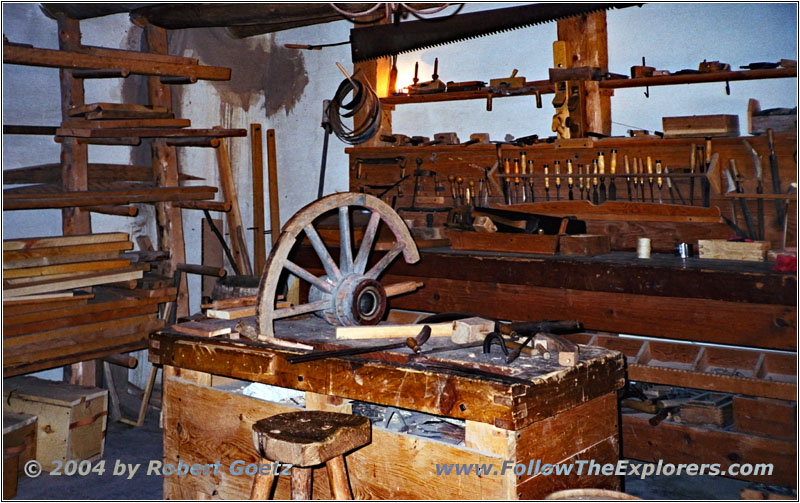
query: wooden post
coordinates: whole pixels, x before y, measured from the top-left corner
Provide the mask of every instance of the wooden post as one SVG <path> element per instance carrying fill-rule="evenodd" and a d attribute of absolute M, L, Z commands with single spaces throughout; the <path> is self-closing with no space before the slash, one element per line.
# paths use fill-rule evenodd
<path fill-rule="evenodd" d="M 156 209 L 159 250 L 170 250 L 170 260 L 164 264 L 162 273 L 171 277 L 179 263 L 185 263 L 185 247 L 183 233 L 181 209 L 173 206 L 171 202 L 156 203 Z M 152 163 L 155 186 L 172 187 L 179 187 L 177 154 L 175 147 L 169 146 L 165 139 L 155 139 L 152 143 Z M 171 91 L 168 85 L 162 84 L 158 77 L 147 77 L 148 93 L 150 105 L 164 107 L 171 111 Z M 144 26 L 149 52 L 160 54 L 167 54 L 167 37 L 164 29 L 148 24 Z M 188 299 L 188 289 L 185 275 L 182 275 L 178 291 L 176 313 L 178 317 L 187 316 L 189 312 Z"/>
<path fill-rule="evenodd" d="M 254 259 L 253 262 L 255 268 L 254 273 L 261 274 L 265 268 L 266 258 L 265 238 L 264 233 L 265 229 L 264 206 L 263 169 L 262 130 L 261 124 L 250 124 L 250 132 L 252 163 L 253 218 Z"/>
<path fill-rule="evenodd" d="M 65 138 L 61 145 L 61 152 L 62 186 L 65 191 L 88 191 L 88 145 L 79 143 L 76 138 Z M 59 71 L 61 94 L 62 120 L 69 120 L 69 110 L 74 106 L 84 105 L 84 91 L 83 80 L 73 78 L 72 70 L 62 69 Z M 91 219 L 89 211 L 74 207 L 62 209 L 62 235 L 91 234 Z M 71 383 L 86 386 L 96 386 L 99 374 L 96 362 L 93 360 L 65 366 L 65 380 Z M 60 14 L 57 18 L 59 41 L 59 48 L 63 50 L 75 50 L 80 48 L 81 38 L 79 21 Z"/>
<path fill-rule="evenodd" d="M 558 20 L 557 25 L 558 40 L 567 42 L 567 59 L 569 68 L 585 66 L 608 68 L 608 53 L 606 15 L 605 11 L 592 13 Z M 584 81 L 583 85 L 585 96 L 583 118 L 588 130 L 607 135 L 611 134 L 611 98 L 614 90 L 600 90 L 598 81 Z"/>
<path fill-rule="evenodd" d="M 280 204 L 279 200 L 278 179 L 278 171 L 276 155 L 276 149 L 275 130 L 270 128 L 267 132 L 268 177 L 270 216 L 270 226 L 271 246 L 274 246 L 281 232 L 281 228 L 279 210 Z"/>

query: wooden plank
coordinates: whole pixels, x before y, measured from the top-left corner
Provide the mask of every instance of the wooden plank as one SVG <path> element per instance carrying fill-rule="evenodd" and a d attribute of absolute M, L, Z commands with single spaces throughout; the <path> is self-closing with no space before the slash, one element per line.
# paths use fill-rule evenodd
<path fill-rule="evenodd" d="M 190 119 L 145 118 L 143 119 L 127 119 L 105 120 L 90 120 L 72 119 L 61 123 L 61 128 L 70 129 L 102 129 L 107 128 L 118 129 L 141 128 L 183 128 L 192 126 Z"/>
<path fill-rule="evenodd" d="M 53 303 L 43 304 L 43 309 L 32 313 L 16 313 L 12 314 L 6 313 L 3 318 L 3 327 L 8 328 L 16 325 L 40 322 L 71 316 L 75 316 L 140 306 L 155 305 L 175 299 L 173 295 L 153 298 L 132 297 L 104 302 L 96 302 L 91 304 L 63 306 Z M 4 311 L 8 309 L 5 305 Z"/>
<path fill-rule="evenodd" d="M 252 446 L 252 424 L 259 419 L 278 413 L 297 410 L 284 405 L 257 400 L 241 395 L 193 384 L 173 377 L 166 384 L 165 401 L 172 413 L 165 416 L 165 462 L 205 463 L 219 460 L 222 466 L 218 480 L 205 476 L 172 477 L 164 494 L 214 493 L 225 499 L 248 498 L 253 478 L 245 476 L 232 476 L 229 468 L 234 461 L 257 462 L 256 454 Z M 389 432 L 373 426 L 372 443 L 346 456 L 349 477 L 355 499 L 506 499 L 510 494 L 505 486 L 513 477 L 437 476 L 434 469 L 436 464 L 457 462 L 502 465 L 502 458 L 442 443 L 434 440 Z M 325 469 L 314 470 L 314 498 L 329 497 Z M 289 498 L 288 484 L 279 479 L 275 498 Z M 177 434 L 177 422 L 188 437 Z M 223 441 L 228 448 L 219 450 Z"/>
<path fill-rule="evenodd" d="M 513 284 L 452 280 L 426 277 L 425 288 L 411 294 L 393 298 L 391 305 L 395 308 L 433 312 L 454 311 L 466 311 L 487 317 L 524 320 L 539 319 L 580 319 L 585 329 L 772 349 L 796 350 L 796 308 L 786 306 L 668 297 L 659 297 L 555 288 L 532 287 Z M 402 276 L 386 275 L 383 280 L 388 283 L 411 280 L 419 276 Z M 753 338 L 753 333 L 759 333 L 759 338 Z"/>
<path fill-rule="evenodd" d="M 3 373 L 4 378 L 55 368 L 83 361 L 88 361 L 114 354 L 140 350 L 146 348 L 149 330 L 135 335 L 126 337 L 133 342 L 122 342 L 116 345 L 111 345 L 111 343 L 98 349 L 55 356 L 47 359 L 39 359 L 35 361 L 31 361 L 15 366 L 4 366 Z M 114 342 L 119 342 L 119 339 Z"/>
<path fill-rule="evenodd" d="M 416 325 L 397 325 L 382 324 L 370 326 L 336 326 L 336 339 L 343 340 L 382 339 L 389 338 L 401 338 L 414 337 L 418 335 L 424 325 L 420 324 Z M 455 325 L 451 322 L 437 323 L 427 324 L 431 329 L 431 333 L 430 337 L 450 337 L 453 333 Z"/>
<path fill-rule="evenodd" d="M 33 312 L 37 312 L 64 307 L 75 307 L 85 305 L 89 299 L 93 298 L 93 293 L 86 296 L 73 296 L 57 298 L 29 299 L 24 299 L 4 300 L 3 305 L 3 312 L 5 316 L 15 316 Z"/>
<path fill-rule="evenodd" d="M 127 241 L 118 241 L 83 244 L 70 244 L 62 246 L 47 246 L 32 248 L 24 248 L 13 250 L 3 251 L 3 259 L 5 268 L 15 268 L 12 266 L 5 266 L 6 261 L 12 262 L 28 259 L 47 258 L 61 256 L 65 256 L 78 257 L 84 255 L 91 255 L 104 252 L 118 252 L 124 250 L 130 250 L 133 246 L 131 242 Z"/>
<path fill-rule="evenodd" d="M 457 250 L 471 250 L 505 252 L 545 254 L 553 254 L 557 251 L 559 236 L 523 234 L 501 233 L 489 233 L 462 231 L 455 231 L 447 230 L 447 236 L 450 240 L 452 249 Z"/>
<path fill-rule="evenodd" d="M 171 329 L 181 333 L 206 337 L 215 337 L 232 333 L 236 323 L 235 320 L 232 324 L 229 320 L 206 320 L 202 321 L 190 321 L 172 325 Z"/>
<path fill-rule="evenodd" d="M 265 234 L 264 201 L 262 131 L 261 124 L 250 124 L 251 160 L 252 172 L 253 214 L 254 272 L 259 275 L 264 269 L 266 262 L 266 257 Z"/>
<path fill-rule="evenodd" d="M 774 400 L 762 398 L 754 398 L 742 396 L 733 396 L 733 430 L 738 432 L 764 436 L 786 440 L 797 440 L 797 404 L 793 401 Z"/>
<path fill-rule="evenodd" d="M 257 302 L 257 296 L 248 296 L 246 297 L 214 300 L 208 303 L 205 303 L 200 306 L 204 309 L 226 309 L 238 307 L 255 306 Z"/>
<path fill-rule="evenodd" d="M 18 287 L 4 288 L 4 295 L 10 298 L 21 296 L 89 286 L 120 281 L 134 280 L 142 277 L 142 271 L 121 270 L 117 272 L 94 273 L 68 279 L 45 281 L 39 283 L 26 285 Z"/>
<path fill-rule="evenodd" d="M 682 425 L 665 421 L 654 427 L 648 423 L 649 416 L 642 414 L 626 414 L 622 416 L 623 457 L 652 462 L 706 464 L 718 463 L 725 476 L 779 486 L 796 487 L 797 481 L 796 443 L 723 430 Z M 745 476 L 727 472 L 733 463 L 742 464 L 746 463 L 755 464 L 769 463 L 773 465 L 772 475 L 762 476 Z"/>
<path fill-rule="evenodd" d="M 3 210 L 62 208 L 88 206 L 140 203 L 167 201 L 213 199 L 216 188 L 203 186 L 174 188 L 170 187 L 156 187 L 145 189 L 130 189 L 106 192 L 82 192 L 78 191 L 55 194 L 46 193 L 40 194 L 4 195 L 3 202 Z"/>
<path fill-rule="evenodd" d="M 144 182 L 153 182 L 152 167 L 148 166 L 119 164 L 97 163 L 88 163 L 87 168 L 88 183 L 133 181 Z M 11 169 L 3 171 L 3 183 L 9 185 L 18 184 L 47 183 L 62 184 L 61 163 L 58 164 L 45 164 Z M 179 179 L 183 181 L 194 180 L 202 180 L 202 178 L 189 175 L 180 174 Z"/>
<path fill-rule="evenodd" d="M 115 260 L 120 257 L 120 250 L 95 253 L 75 254 L 27 258 L 16 260 L 3 260 L 3 266 L 9 270 L 16 268 L 31 267 L 79 262 L 86 261 Z"/>
<path fill-rule="evenodd" d="M 117 56 L 88 54 L 73 51 L 44 49 L 14 45 L 4 42 L 3 51 L 3 64 L 13 64 L 61 68 L 82 69 L 122 69 L 134 74 L 147 75 L 195 77 L 202 80 L 230 80 L 230 69 L 226 68 L 191 64 L 180 64 L 142 60 L 141 56 L 133 57 L 121 54 Z"/>
<path fill-rule="evenodd" d="M 95 271 L 113 269 L 120 269 L 130 265 L 130 260 L 126 259 L 113 260 L 82 262 L 35 267 L 14 269 L 10 269 L 3 272 L 3 279 L 43 276 L 76 272 Z"/>
<path fill-rule="evenodd" d="M 146 128 L 115 128 L 101 129 L 79 128 L 57 128 L 56 136 L 65 137 L 103 139 L 124 137 L 129 138 L 211 138 L 242 137 L 247 135 L 246 129 L 225 129 L 219 128 L 203 129 Z"/>
<path fill-rule="evenodd" d="M 76 326 L 89 323 L 99 323 L 99 322 L 157 312 L 158 308 L 157 304 L 143 304 L 124 307 L 119 307 L 112 310 L 99 310 L 89 313 L 84 313 L 52 319 L 44 320 L 37 320 L 33 322 L 25 323 L 16 323 L 12 325 L 5 325 L 5 317 L 4 319 L 3 338 L 12 337 L 35 333 L 41 331 L 50 331 L 60 328 Z"/>
<path fill-rule="evenodd" d="M 138 324 L 150 322 L 155 319 L 154 315 L 146 314 L 131 317 L 111 319 L 94 323 L 87 323 L 82 325 L 70 326 L 54 329 L 10 337 L 4 337 L 3 342 L 4 358 L 17 355 L 28 347 L 39 345 L 44 349 L 57 347 L 61 344 L 68 343 L 67 339 L 75 336 L 88 337 L 104 337 L 113 332 L 113 329 L 127 328 Z"/>
<path fill-rule="evenodd" d="M 231 211 L 226 214 L 226 220 L 230 237 L 230 248 L 240 274 L 247 275 L 253 275 L 252 268 L 247 251 L 238 198 L 226 141 L 222 140 L 216 151 L 218 168 L 223 199 L 231 204 Z"/>
<path fill-rule="evenodd" d="M 167 113 L 171 115 L 171 113 L 167 107 L 142 105 L 136 104 L 113 103 L 105 102 L 97 102 L 73 107 L 67 112 L 70 117 L 80 117 L 92 113 L 103 111 L 110 111 L 130 113 L 152 114 Z M 152 55 L 147 53 L 141 53 L 148 55 Z"/>

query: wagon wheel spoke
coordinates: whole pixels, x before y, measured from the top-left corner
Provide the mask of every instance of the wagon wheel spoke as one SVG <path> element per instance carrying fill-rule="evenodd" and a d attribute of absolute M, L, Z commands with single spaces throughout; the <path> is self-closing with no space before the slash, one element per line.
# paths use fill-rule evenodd
<path fill-rule="evenodd" d="M 393 246 L 365 275 L 370 278 L 376 279 L 406 247 L 406 244 L 402 242 L 396 242 Z"/>
<path fill-rule="evenodd" d="M 324 244 L 321 238 L 311 223 L 310 223 L 303 228 L 313 248 L 320 259 L 328 277 L 337 280 L 342 276 L 340 271 Z"/>
<path fill-rule="evenodd" d="M 353 262 L 350 227 L 349 210 L 349 206 L 343 206 L 339 208 L 340 254 L 340 260 L 339 267 L 342 273 L 346 274 L 352 271 L 353 266 Z"/>
<path fill-rule="evenodd" d="M 353 266 L 353 271 L 359 274 L 363 274 L 366 269 L 367 260 L 373 245 L 378 226 L 381 220 L 381 216 L 378 212 L 373 210 L 371 214 L 370 219 L 364 233 L 358 253 Z"/>
<path fill-rule="evenodd" d="M 288 260 L 286 260 L 284 267 L 296 276 L 310 283 L 319 289 L 327 293 L 332 293 L 331 284 L 321 278 L 314 276 L 313 274 L 294 263 Z"/>

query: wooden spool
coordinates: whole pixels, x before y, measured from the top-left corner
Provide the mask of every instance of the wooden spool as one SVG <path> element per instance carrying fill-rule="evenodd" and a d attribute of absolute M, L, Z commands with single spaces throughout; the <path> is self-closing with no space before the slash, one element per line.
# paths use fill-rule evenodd
<path fill-rule="evenodd" d="M 343 454 L 359 448 L 371 442 L 371 426 L 368 418 L 362 416 L 320 411 L 301 411 L 275 415 L 258 421 L 253 426 L 253 440 L 263 464 L 273 461 L 292 465 L 291 486 L 292 499 L 311 500 L 311 466 L 325 464 L 328 471 L 332 498 L 339 500 L 353 499 L 348 483 Z M 251 500 L 268 500 L 275 477 L 274 470 L 265 475 L 259 470 L 255 477 L 251 492 Z"/>

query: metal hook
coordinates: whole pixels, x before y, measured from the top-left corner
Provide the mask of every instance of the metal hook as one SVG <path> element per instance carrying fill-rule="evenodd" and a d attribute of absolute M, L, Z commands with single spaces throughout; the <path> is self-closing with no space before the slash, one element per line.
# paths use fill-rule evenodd
<path fill-rule="evenodd" d="M 730 89 L 729 80 L 728 82 L 726 79 L 725 84 L 726 95 L 730 95 L 731 94 Z"/>
<path fill-rule="evenodd" d="M 649 93 L 649 86 L 646 86 L 646 91 L 644 92 L 644 96 L 647 98 L 649 98 L 650 94 Z"/>

